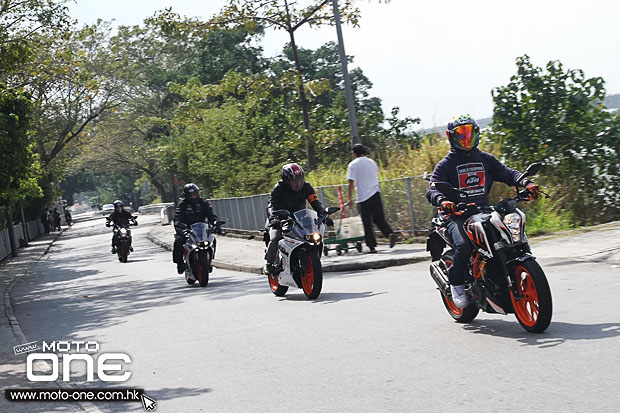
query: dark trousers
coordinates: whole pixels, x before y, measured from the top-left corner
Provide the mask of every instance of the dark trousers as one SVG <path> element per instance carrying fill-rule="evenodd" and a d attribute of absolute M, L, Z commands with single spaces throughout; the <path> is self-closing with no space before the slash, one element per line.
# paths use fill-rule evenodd
<path fill-rule="evenodd" d="M 464 227 L 465 218 L 451 218 L 447 225 L 447 230 L 454 243 L 454 251 L 453 262 L 448 271 L 448 276 L 450 284 L 456 286 L 464 284 L 465 276 L 465 272 L 467 269 L 467 264 L 473 248 L 473 246 L 466 233 Z"/>
<path fill-rule="evenodd" d="M 265 256 L 266 263 L 275 264 L 277 257 L 277 253 L 278 249 L 279 241 L 283 238 L 282 233 L 280 228 L 269 228 L 269 242 Z"/>
<path fill-rule="evenodd" d="M 181 234 L 175 234 L 175 236 L 173 248 L 173 262 L 176 263 L 183 263 L 183 245 L 186 239 L 185 235 Z"/>
<path fill-rule="evenodd" d="M 362 219 L 365 235 L 365 242 L 369 248 L 375 248 L 377 244 L 373 228 L 373 223 L 376 224 L 385 237 L 388 237 L 393 231 L 385 219 L 381 196 L 381 192 L 377 192 L 367 200 L 359 203 L 358 204 L 359 211 Z"/>

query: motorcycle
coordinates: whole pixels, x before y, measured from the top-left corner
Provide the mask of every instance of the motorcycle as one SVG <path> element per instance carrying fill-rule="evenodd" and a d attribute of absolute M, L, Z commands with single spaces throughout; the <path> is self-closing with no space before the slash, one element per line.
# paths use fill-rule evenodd
<path fill-rule="evenodd" d="M 474 245 L 465 277 L 465 292 L 469 296 L 471 304 L 463 309 L 457 307 L 452 300 L 448 276 L 448 271 L 453 259 L 453 244 L 445 225 L 450 215 L 442 214 L 432 220 L 434 227 L 427 241 L 427 249 L 432 257 L 430 272 L 440 291 L 443 303 L 451 317 L 459 323 L 467 323 L 473 320 L 480 310 L 490 313 L 508 314 L 513 312 L 521 326 L 528 332 L 541 333 L 549 326 L 552 316 L 552 298 L 550 288 L 544 272 L 532 254 L 525 231 L 526 215 L 516 206 L 521 202 L 532 200 L 531 193 L 526 189 L 520 191 L 517 185 L 515 197 L 501 199 L 496 206 L 478 206 L 468 202 L 468 194 L 444 182 L 436 182 L 435 187 L 457 205 L 455 215 L 467 217 L 464 224 L 466 234 Z M 517 180 L 536 174 L 540 168 L 540 162 L 529 166 Z M 445 246 L 452 248 L 444 253 Z M 550 196 L 541 191 L 546 198 Z"/>
<path fill-rule="evenodd" d="M 321 292 L 323 277 L 320 259 L 323 248 L 323 236 L 326 228 L 325 218 L 341 209 L 337 207 L 328 207 L 323 217 L 319 219 L 318 214 L 313 210 L 305 209 L 295 212 L 292 216 L 288 210 L 280 210 L 274 211 L 274 216 L 280 220 L 283 238 L 278 242 L 278 254 L 274 271 L 268 275 L 268 281 L 273 294 L 279 297 L 284 296 L 290 287 L 301 288 L 308 299 L 316 299 Z M 265 244 L 268 245 L 268 239 L 265 237 Z"/>
<path fill-rule="evenodd" d="M 131 226 L 137 226 L 137 222 L 134 218 L 128 225 L 121 225 L 113 224 L 113 231 L 116 242 L 115 241 L 117 255 L 120 262 L 125 263 L 127 262 L 127 258 L 131 250 L 132 241 L 131 230 L 128 228 Z M 109 221 L 105 226 L 110 226 Z"/>
<path fill-rule="evenodd" d="M 216 240 L 214 236 L 215 233 L 222 234 L 221 226 L 227 221 L 219 220 L 212 225 L 202 222 L 198 222 L 193 224 L 188 228 L 183 231 L 186 237 L 183 247 L 183 257 L 185 268 L 185 279 L 188 285 L 192 285 L 198 280 L 200 287 L 206 287 L 209 280 L 209 275 L 212 271 L 212 261 L 215 255 L 216 249 Z"/>

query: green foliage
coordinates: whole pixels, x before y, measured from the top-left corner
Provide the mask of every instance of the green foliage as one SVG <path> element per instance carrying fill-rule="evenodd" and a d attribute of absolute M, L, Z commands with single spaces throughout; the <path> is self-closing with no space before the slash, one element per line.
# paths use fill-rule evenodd
<path fill-rule="evenodd" d="M 571 194 L 561 206 L 572 212 L 577 223 L 592 223 L 619 218 L 620 212 L 620 118 L 605 111 L 601 104 L 605 94 L 604 83 L 601 78 L 586 79 L 580 70 L 564 70 L 560 62 L 549 62 L 544 70 L 532 65 L 527 55 L 517 59 L 517 74 L 512 77 L 510 83 L 493 91 L 493 97 L 495 105 L 491 138 L 501 144 L 502 152 L 516 166 L 524 167 L 528 162 L 543 161 L 546 166 L 543 174 L 549 178 L 549 183 L 559 188 L 561 194 Z"/>
<path fill-rule="evenodd" d="M 32 151 L 30 138 L 28 134 L 33 107 L 28 94 L 7 87 L 0 83 L 0 203 L 7 205 L 24 199 L 27 195 L 38 196 L 40 189 L 36 182 L 36 178 L 40 172 L 38 162 Z"/>

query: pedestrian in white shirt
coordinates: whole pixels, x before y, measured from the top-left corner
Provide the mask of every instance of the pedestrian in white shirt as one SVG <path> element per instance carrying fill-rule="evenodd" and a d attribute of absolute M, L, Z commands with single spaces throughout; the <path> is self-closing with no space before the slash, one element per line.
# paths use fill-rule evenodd
<path fill-rule="evenodd" d="M 349 163 L 347 172 L 348 186 L 348 205 L 353 209 L 352 196 L 354 186 L 357 193 L 356 203 L 363 222 L 366 243 L 369 248 L 369 253 L 376 253 L 377 242 L 374 234 L 373 223 L 377 225 L 385 237 L 389 239 L 390 249 L 395 245 L 395 234 L 385 219 L 378 177 L 378 167 L 374 160 L 367 157 L 367 152 L 364 146 L 360 144 L 357 144 L 352 148 L 353 160 Z"/>

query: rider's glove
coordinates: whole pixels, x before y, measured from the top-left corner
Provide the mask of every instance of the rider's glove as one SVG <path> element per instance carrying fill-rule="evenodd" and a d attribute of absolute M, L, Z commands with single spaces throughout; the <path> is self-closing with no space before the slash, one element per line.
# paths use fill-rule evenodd
<path fill-rule="evenodd" d="M 538 184 L 531 182 L 527 184 L 526 188 L 531 194 L 532 198 L 537 199 L 539 199 L 541 194 L 540 190 L 540 186 Z"/>
<path fill-rule="evenodd" d="M 135 220 L 133 220 L 133 224 L 134 226 L 138 226 L 138 222 Z"/>
<path fill-rule="evenodd" d="M 443 212 L 447 214 L 451 214 L 456 212 L 456 206 L 454 202 L 447 200 L 445 200 L 441 202 L 441 206 L 440 207 L 442 211 Z"/>
<path fill-rule="evenodd" d="M 106 223 L 106 227 L 110 227 L 111 225 L 110 221 L 107 221 Z"/>
<path fill-rule="evenodd" d="M 269 220 L 269 227 L 272 228 L 280 228 L 281 224 L 281 221 L 278 219 L 274 217 Z"/>
<path fill-rule="evenodd" d="M 330 217 L 326 217 L 324 221 L 327 226 L 332 227 L 334 226 L 334 222 L 333 221 Z"/>

